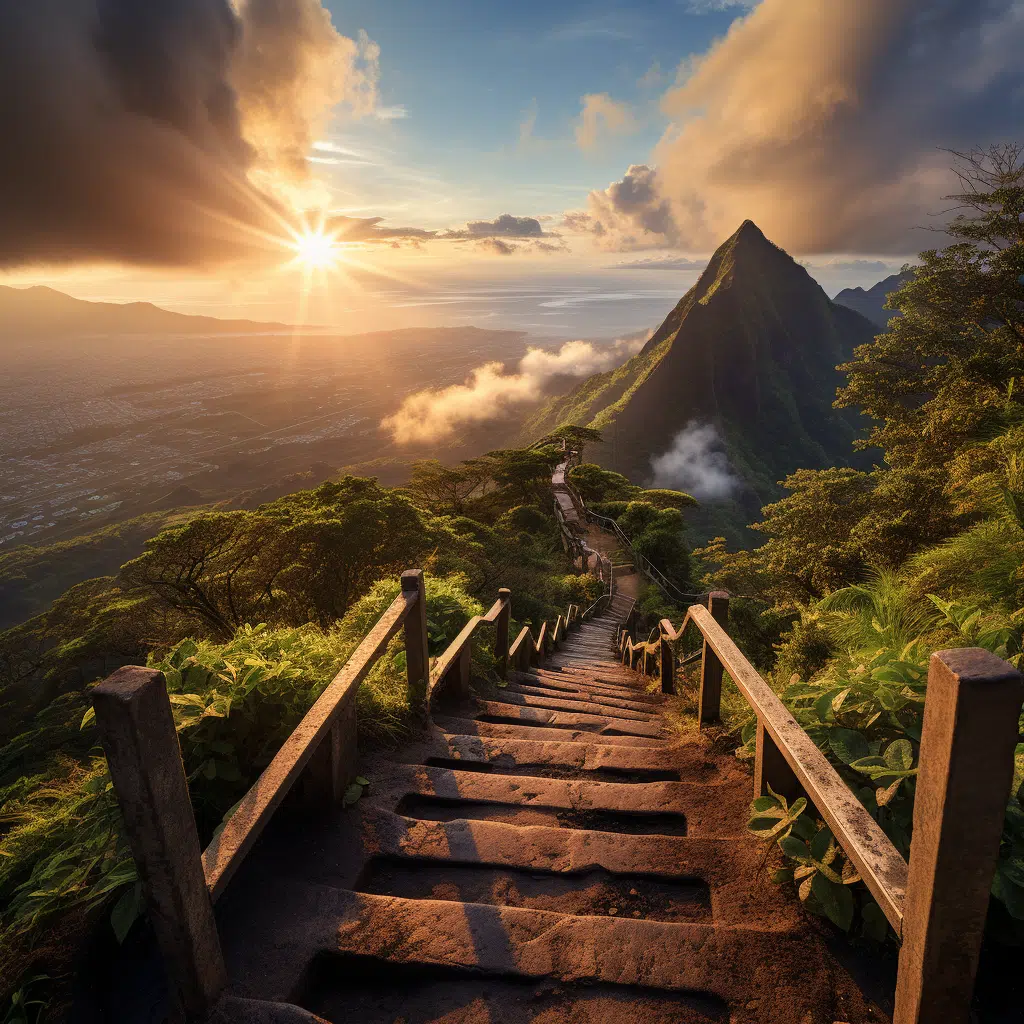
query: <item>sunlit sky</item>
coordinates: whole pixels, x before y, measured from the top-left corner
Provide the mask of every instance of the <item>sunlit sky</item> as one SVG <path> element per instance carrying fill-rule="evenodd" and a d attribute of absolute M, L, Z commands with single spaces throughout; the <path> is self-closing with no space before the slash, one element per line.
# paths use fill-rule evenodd
<path fill-rule="evenodd" d="M 146 267 L 78 259 L 62 266 L 8 266 L 0 284 L 47 284 L 82 298 L 120 301 L 147 300 L 184 313 L 333 324 L 346 331 L 439 324 L 515 327 L 550 336 L 610 334 L 652 326 L 695 280 L 712 249 L 748 215 L 805 264 L 830 295 L 851 284 L 867 286 L 894 272 L 934 239 L 912 234 L 921 212 L 909 206 L 897 233 L 864 228 L 851 216 L 848 230 L 812 203 L 817 188 L 809 159 L 793 159 L 761 178 L 758 167 L 743 168 L 733 189 L 721 172 L 730 153 L 747 151 L 742 132 L 762 147 L 775 130 L 787 145 L 800 134 L 839 132 L 833 110 L 804 109 L 812 100 L 855 111 L 867 105 L 846 95 L 880 67 L 884 51 L 849 48 L 863 66 L 836 70 L 828 45 L 842 53 L 844 34 L 869 36 L 885 5 L 838 0 L 832 8 L 806 0 L 668 0 L 489 3 L 476 0 L 323 0 L 338 35 L 379 47 L 372 103 L 361 111 L 340 103 L 308 142 L 307 167 L 330 217 L 377 218 L 381 227 L 436 235 L 346 244 L 333 267 L 302 267 L 287 253 L 260 266 Z M 850 202 L 860 201 L 878 224 L 899 222 L 901 195 L 941 194 L 941 172 L 933 159 L 942 125 L 906 144 L 907 155 L 884 168 L 836 152 L 837 165 L 861 164 Z M 887 82 L 895 98 L 921 90 L 927 66 L 914 82 Z M 866 151 L 874 142 L 855 125 L 841 136 Z M 798 73 L 791 58 L 812 46 L 818 62 Z M 648 183 L 659 190 L 657 199 L 632 201 Z M 502 214 L 522 219 L 523 230 L 502 227 Z M 977 58 L 992 63 L 991 44 L 978 44 Z M 947 140 L 954 146 L 970 136 L 958 128 Z M 929 38 L 921 46 L 941 50 L 942 38 Z M 685 168 L 705 161 L 690 181 Z"/>

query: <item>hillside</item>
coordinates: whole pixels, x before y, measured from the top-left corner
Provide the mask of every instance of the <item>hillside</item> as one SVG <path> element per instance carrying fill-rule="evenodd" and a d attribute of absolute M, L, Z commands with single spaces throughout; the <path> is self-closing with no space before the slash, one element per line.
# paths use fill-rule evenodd
<path fill-rule="evenodd" d="M 287 325 L 174 313 L 147 302 L 113 303 L 81 300 L 46 286 L 23 288 L 0 286 L 0 322 L 5 336 L 44 336 L 106 334 L 212 334 L 276 332 L 288 329 Z"/>
<path fill-rule="evenodd" d="M 835 368 L 875 334 L 874 325 L 858 313 L 832 302 L 806 271 L 748 220 L 719 248 L 696 285 L 687 292 L 638 355 L 616 370 L 590 377 L 566 395 L 551 401 L 527 423 L 525 433 L 533 438 L 562 424 L 577 423 L 603 429 L 607 443 L 593 454 L 599 463 L 640 481 L 652 477 L 652 459 L 670 450 L 679 433 L 691 423 L 712 427 L 722 441 L 736 485 L 728 497 L 706 502 L 714 511 L 695 524 L 699 533 L 712 529 L 734 532 L 756 517 L 761 506 L 779 496 L 778 481 L 798 467 L 824 467 L 848 460 L 856 421 L 831 406 L 841 379 Z M 700 487 L 685 477 L 663 483 L 699 493 Z M 700 473 L 700 459 L 690 470 Z"/>
<path fill-rule="evenodd" d="M 888 277 L 866 290 L 860 287 L 845 289 L 835 296 L 833 302 L 854 310 L 871 320 L 879 328 L 884 329 L 892 317 L 899 316 L 898 312 L 884 308 L 889 294 L 901 287 L 914 276 L 913 271 L 909 270 Z"/>

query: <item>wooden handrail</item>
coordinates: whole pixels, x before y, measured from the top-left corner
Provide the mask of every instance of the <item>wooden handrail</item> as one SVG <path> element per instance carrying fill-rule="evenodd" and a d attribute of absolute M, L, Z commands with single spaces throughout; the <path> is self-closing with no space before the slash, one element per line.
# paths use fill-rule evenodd
<path fill-rule="evenodd" d="M 931 655 L 914 806 L 914 824 L 909 865 L 824 754 L 727 634 L 728 595 L 710 594 L 708 607 L 692 605 L 677 630 L 668 619 L 660 621 L 656 639 L 638 644 L 624 634 L 620 642 L 623 660 L 633 666 L 636 652 L 642 652 L 645 672 L 649 653 L 660 651 L 663 687 L 672 691 L 675 655 L 671 646 L 693 624 L 703 637 L 700 724 L 704 726 L 705 689 L 719 687 L 724 668 L 757 717 L 754 785 L 756 797 L 772 790 L 793 799 L 802 792 L 823 819 L 901 940 L 894 1024 L 927 1024 L 938 1019 L 967 1024 L 998 853 L 1024 689 L 1020 673 L 998 657 L 979 649 L 944 651 Z M 719 694 L 710 703 L 717 718 Z M 707 669 L 717 665 L 718 681 Z"/>
<path fill-rule="evenodd" d="M 97 723 L 138 873 L 153 913 L 153 929 L 165 962 L 173 999 L 193 1017 L 202 1017 L 215 1004 L 227 980 L 212 906 L 288 794 L 295 788 L 308 806 L 325 808 L 339 804 L 355 776 L 357 749 L 356 692 L 392 639 L 404 627 L 409 707 L 413 714 L 429 713 L 429 698 L 442 681 L 458 672 L 460 687 L 468 692 L 472 635 L 483 622 L 495 625 L 495 653 L 501 675 L 506 675 L 509 663 L 528 668 L 610 596 L 610 591 L 584 613 L 573 603 L 551 628 L 545 621 L 536 642 L 527 626 L 509 649 L 511 594 L 506 588 L 485 615 L 473 616 L 431 668 L 427 642 L 426 594 L 422 569 L 403 572 L 400 592 L 281 747 L 205 850 L 201 852 L 164 674 L 132 665 L 120 670 L 92 691 Z"/>
<path fill-rule="evenodd" d="M 757 716 L 758 720 L 788 764 L 805 792 L 853 863 L 898 935 L 902 935 L 903 913 L 907 880 L 907 864 L 891 841 L 825 756 L 706 608 L 694 605 L 687 613 L 687 620 L 695 623 Z"/>
<path fill-rule="evenodd" d="M 669 620 L 662 620 L 656 631 L 658 639 L 636 644 L 630 638 L 624 642 L 623 660 L 633 666 L 634 653 L 660 653 L 660 640 L 676 641 L 684 634 L 688 625 L 694 624 L 757 716 L 759 725 L 783 758 L 808 798 L 824 819 L 860 874 L 898 935 L 902 933 L 903 907 L 906 893 L 907 863 L 881 828 L 849 788 L 836 770 L 708 610 L 702 604 L 689 607 L 681 626 L 675 630 Z"/>
<path fill-rule="evenodd" d="M 427 697 L 429 703 L 435 692 L 453 669 L 458 668 L 461 674 L 460 688 L 464 689 L 468 682 L 470 642 L 475 631 L 482 624 L 499 623 L 504 613 L 505 619 L 505 641 L 507 645 L 507 622 L 511 607 L 510 591 L 503 590 L 499 598 L 485 615 L 473 616 L 443 653 L 437 659 L 431 669 Z M 500 659 L 508 654 L 497 649 L 501 644 L 496 644 L 495 655 Z"/>
<path fill-rule="evenodd" d="M 402 592 L 373 627 L 313 706 L 306 714 L 244 797 L 221 831 L 201 855 L 208 889 L 214 900 L 221 894 L 249 850 L 330 731 L 344 707 L 353 701 L 357 690 L 393 637 L 402 627 L 409 613 L 419 599 L 419 593 Z"/>

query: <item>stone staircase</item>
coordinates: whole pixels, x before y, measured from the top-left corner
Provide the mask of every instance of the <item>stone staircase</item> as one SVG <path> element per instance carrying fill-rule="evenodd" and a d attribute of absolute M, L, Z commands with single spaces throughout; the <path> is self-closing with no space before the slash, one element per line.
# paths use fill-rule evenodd
<path fill-rule="evenodd" d="M 257 845 L 216 910 L 233 993 L 217 1011 L 221 1021 L 329 1021 L 333 1024 L 592 1024 L 623 1021 L 668 1024 L 715 1021 L 816 1024 L 886 1020 L 829 952 L 826 929 L 807 917 L 789 891 L 766 881 L 765 848 L 746 833 L 751 776 L 735 758 L 684 726 L 664 697 L 619 663 L 612 649 L 616 625 L 630 604 L 622 595 L 601 616 L 583 623 L 544 664 L 461 703 L 437 707 L 430 735 L 415 745 L 363 760 L 359 769 L 371 783 L 359 803 L 315 824 L 282 813 Z"/>

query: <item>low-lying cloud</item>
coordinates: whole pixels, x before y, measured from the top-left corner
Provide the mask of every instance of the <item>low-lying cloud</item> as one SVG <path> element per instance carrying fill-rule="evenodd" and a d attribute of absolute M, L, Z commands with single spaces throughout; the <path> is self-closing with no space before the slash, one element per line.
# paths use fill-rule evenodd
<path fill-rule="evenodd" d="M 653 486 L 681 490 L 701 500 L 720 500 L 730 497 L 740 483 L 732 472 L 721 437 L 713 424 L 691 421 L 675 437 L 669 450 L 652 458 Z"/>
<path fill-rule="evenodd" d="M 6 157 L 0 164 L 0 265 L 108 260 L 165 265 L 197 264 L 265 251 L 269 234 L 281 235 L 282 198 L 292 202 L 310 182 L 305 155 L 332 108 L 347 103 L 356 115 L 375 107 L 379 50 L 363 33 L 355 40 L 338 33 L 319 0 L 33 0 L 0 3 L 0 121 Z"/>
<path fill-rule="evenodd" d="M 540 401 L 547 386 L 557 377 L 583 378 L 619 365 L 642 348 L 651 332 L 644 332 L 617 339 L 613 344 L 598 345 L 582 340 L 568 341 L 556 351 L 532 348 L 520 360 L 517 373 L 507 373 L 503 364 L 496 362 L 487 363 L 473 371 L 464 383 L 440 389 L 429 389 L 409 395 L 396 413 L 382 420 L 381 427 L 390 433 L 395 442 L 403 445 L 432 443 L 452 437 L 462 428 L 503 419 L 518 407 Z"/>
<path fill-rule="evenodd" d="M 598 248 L 628 250 L 661 246 L 709 252 L 749 217 L 773 240 L 790 250 L 804 253 L 853 252 L 907 254 L 930 240 L 919 228 L 940 225 L 935 215 L 948 207 L 941 197 L 957 189 L 946 148 L 965 150 L 1019 137 L 1024 84 L 1024 5 L 1014 0 L 762 0 L 702 56 L 681 65 L 677 83 L 662 99 L 662 110 L 672 120 L 647 165 L 631 167 L 621 181 L 590 194 L 586 209 L 568 214 L 567 227 L 590 234 Z M 722 9 L 740 4 L 700 1 L 690 9 Z"/>

